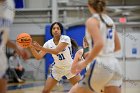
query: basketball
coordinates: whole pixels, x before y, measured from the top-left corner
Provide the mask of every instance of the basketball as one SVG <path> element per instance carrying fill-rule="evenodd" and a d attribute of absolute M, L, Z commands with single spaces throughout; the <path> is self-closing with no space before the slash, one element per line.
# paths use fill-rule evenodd
<path fill-rule="evenodd" d="M 32 39 L 30 35 L 26 33 L 22 33 L 17 36 L 16 41 L 17 45 L 23 48 L 28 48 L 30 45 L 32 41 Z"/>

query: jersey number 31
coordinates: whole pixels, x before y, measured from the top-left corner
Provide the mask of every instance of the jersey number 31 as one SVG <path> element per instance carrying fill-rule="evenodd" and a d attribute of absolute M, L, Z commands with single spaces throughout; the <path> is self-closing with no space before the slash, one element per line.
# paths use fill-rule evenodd
<path fill-rule="evenodd" d="M 65 58 L 63 54 L 59 54 L 57 55 L 59 58 L 59 60 L 64 60 Z"/>

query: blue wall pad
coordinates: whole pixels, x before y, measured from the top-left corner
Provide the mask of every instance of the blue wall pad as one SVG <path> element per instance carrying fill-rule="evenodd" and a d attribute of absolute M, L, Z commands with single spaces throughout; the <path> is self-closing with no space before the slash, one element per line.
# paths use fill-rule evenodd
<path fill-rule="evenodd" d="M 15 7 L 18 8 L 24 8 L 24 0 L 14 0 L 15 2 Z"/>

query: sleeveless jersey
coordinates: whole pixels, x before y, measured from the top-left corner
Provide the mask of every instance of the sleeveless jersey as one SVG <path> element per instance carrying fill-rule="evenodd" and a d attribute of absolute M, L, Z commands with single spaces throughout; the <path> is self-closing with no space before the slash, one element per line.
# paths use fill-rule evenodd
<path fill-rule="evenodd" d="M 113 55 L 115 46 L 113 45 L 115 45 L 114 42 L 115 26 L 113 20 L 108 16 L 106 14 L 102 14 L 102 18 L 104 19 L 107 24 L 112 25 L 112 27 L 110 28 L 106 27 L 106 24 L 105 23 L 101 21 L 99 14 L 93 14 L 92 18 L 97 18 L 95 19 L 99 20 L 100 24 L 100 32 L 102 36 L 104 44 L 104 46 L 100 53 L 98 54 L 101 56 L 106 56 Z M 93 48 L 93 43 L 95 42 L 93 42 L 91 37 L 87 31 L 86 32 L 86 37 L 88 41 L 90 50 Z"/>

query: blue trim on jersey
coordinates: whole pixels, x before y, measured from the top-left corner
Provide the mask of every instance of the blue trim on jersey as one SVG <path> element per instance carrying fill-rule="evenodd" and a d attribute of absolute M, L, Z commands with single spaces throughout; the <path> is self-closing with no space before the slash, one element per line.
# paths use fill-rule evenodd
<path fill-rule="evenodd" d="M 82 77 L 82 79 L 78 81 L 78 83 L 82 81 L 85 77 L 85 73 Z"/>
<path fill-rule="evenodd" d="M 72 51 L 72 47 L 68 47 L 68 48 L 70 52 L 71 58 L 73 59 L 74 58 L 73 55 Z"/>
<path fill-rule="evenodd" d="M 52 74 L 51 72 L 51 76 L 54 80 L 55 79 L 53 75 Z"/>
<path fill-rule="evenodd" d="M 52 69 L 51 71 L 51 76 L 54 80 L 55 79 L 52 73 Z"/>
<path fill-rule="evenodd" d="M 62 75 L 62 79 L 66 79 L 68 78 L 64 75 L 63 77 Z"/>
<path fill-rule="evenodd" d="M 52 69 L 53 65 L 54 67 L 55 63 L 54 61 L 51 65 L 51 67 L 52 65 L 51 70 L 50 74 L 51 72 L 51 76 L 54 80 L 55 79 L 52 73 Z"/>
<path fill-rule="evenodd" d="M 51 64 L 52 68 L 55 64 L 55 62 L 54 62 Z"/>
<path fill-rule="evenodd" d="M 95 59 L 92 65 L 91 63 L 91 70 L 88 81 L 89 88 L 93 91 L 94 91 L 94 90 L 91 85 L 90 81 L 91 81 L 92 74 L 96 63 L 96 61 Z"/>

